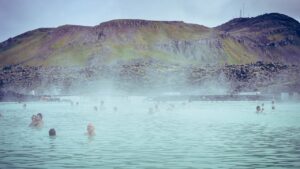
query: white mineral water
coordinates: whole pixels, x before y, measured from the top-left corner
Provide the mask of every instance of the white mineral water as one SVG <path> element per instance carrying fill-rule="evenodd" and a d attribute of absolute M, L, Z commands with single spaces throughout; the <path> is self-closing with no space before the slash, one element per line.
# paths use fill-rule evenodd
<path fill-rule="evenodd" d="M 154 102 L 144 97 L 72 97 L 74 104 L 67 102 L 28 102 L 26 110 L 22 107 L 22 103 L 0 103 L 0 111 L 2 115 L 0 119 L 0 168 L 94 168 L 183 168 L 271 168 L 275 167 L 284 168 L 300 168 L 300 104 L 296 102 L 275 102 L 276 110 L 271 110 L 271 102 L 244 102 L 240 101 L 234 102 L 190 102 L 185 101 L 171 102 Z M 44 127 L 39 129 L 27 127 L 31 121 L 31 116 L 40 112 L 44 116 Z M 86 127 L 89 122 L 94 123 L 96 135 L 92 137 L 85 136 Z M 264 103 L 264 114 L 255 114 L 256 106 Z M 53 139 L 48 136 L 49 128 L 55 128 L 57 136 Z M 104 101 L 102 107 L 100 101 Z"/>

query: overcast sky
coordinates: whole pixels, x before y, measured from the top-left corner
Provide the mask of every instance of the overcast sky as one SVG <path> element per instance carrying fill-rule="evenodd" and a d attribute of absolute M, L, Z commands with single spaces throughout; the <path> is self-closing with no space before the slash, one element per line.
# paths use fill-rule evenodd
<path fill-rule="evenodd" d="M 299 21 L 300 19 L 300 0 L 147 0 L 95 0 L 0 0 L 0 42 L 30 30 L 42 27 L 55 27 L 66 24 L 70 24 L 92 26 L 96 25 L 102 22 L 114 19 L 136 19 L 159 20 L 178 20 L 190 23 L 195 23 L 211 27 L 216 26 L 228 21 L 233 18 L 239 16 L 240 9 L 245 8 L 245 17 L 253 17 L 264 13 L 277 12 L 291 16 Z"/>

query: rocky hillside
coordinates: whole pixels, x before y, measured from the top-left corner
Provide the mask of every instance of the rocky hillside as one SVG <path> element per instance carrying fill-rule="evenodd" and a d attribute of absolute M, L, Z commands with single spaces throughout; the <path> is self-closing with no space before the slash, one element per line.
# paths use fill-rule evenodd
<path fill-rule="evenodd" d="M 66 25 L 55 28 L 42 28 L 30 31 L 0 43 L 0 66 L 15 64 L 33 66 L 88 66 L 111 65 L 121 62 L 130 62 L 137 59 L 153 59 L 162 63 L 204 65 L 209 64 L 214 65 L 255 63 L 256 61 L 289 63 L 300 64 L 300 26 L 299 22 L 287 16 L 275 13 L 271 13 L 251 18 L 237 18 L 215 28 L 209 28 L 204 26 L 174 21 L 119 20 L 115 20 L 102 23 L 93 27 Z"/>
<path fill-rule="evenodd" d="M 187 94 L 235 94 L 241 92 L 248 92 L 259 91 L 264 93 L 275 94 L 282 92 L 300 92 L 300 67 L 295 65 L 289 65 L 258 62 L 252 64 L 236 65 L 212 66 L 185 66 L 174 64 L 162 64 L 161 62 L 149 61 L 135 61 L 130 64 L 109 66 L 77 67 L 51 67 L 19 66 L 10 66 L 0 67 L 0 94 L 11 91 L 28 95 L 34 90 L 38 94 L 73 94 L 71 95 L 105 93 L 115 91 L 120 91 L 133 94 L 154 94 L 170 92 L 179 92 Z"/>
<path fill-rule="evenodd" d="M 300 26 L 299 22 L 294 19 L 287 16 L 280 14 L 275 13 L 271 14 L 267 14 L 263 15 L 253 18 L 240 18 L 234 19 L 220 26 L 215 28 L 221 32 L 221 36 L 225 38 L 229 38 L 247 48 L 247 52 L 248 51 L 258 58 L 257 60 L 269 62 L 295 63 L 299 63 L 300 59 L 299 55 L 300 53 Z"/>

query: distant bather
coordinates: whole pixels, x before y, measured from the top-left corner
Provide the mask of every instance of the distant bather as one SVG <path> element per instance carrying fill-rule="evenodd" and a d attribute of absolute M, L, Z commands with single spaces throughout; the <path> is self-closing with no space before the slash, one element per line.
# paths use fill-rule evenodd
<path fill-rule="evenodd" d="M 261 108 L 262 107 L 258 106 L 256 108 L 256 113 L 260 113 L 261 112 Z"/>
<path fill-rule="evenodd" d="M 276 101 L 272 100 L 272 110 L 275 110 L 275 102 Z"/>
<path fill-rule="evenodd" d="M 154 113 L 153 108 L 149 108 L 148 113 L 149 114 L 153 114 Z"/>
<path fill-rule="evenodd" d="M 54 128 L 51 128 L 49 131 L 49 136 L 56 136 L 56 132 Z"/>
<path fill-rule="evenodd" d="M 87 135 L 92 136 L 96 135 L 95 134 L 95 128 L 93 124 L 91 123 L 90 122 L 87 126 Z"/>

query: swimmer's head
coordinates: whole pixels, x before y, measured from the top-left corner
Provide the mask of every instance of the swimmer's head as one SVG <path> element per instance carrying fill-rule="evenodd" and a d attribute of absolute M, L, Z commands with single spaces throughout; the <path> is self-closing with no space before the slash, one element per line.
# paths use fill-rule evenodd
<path fill-rule="evenodd" d="M 42 120 L 43 118 L 42 114 L 40 113 L 37 114 L 38 119 Z"/>
<path fill-rule="evenodd" d="M 49 131 L 49 136 L 56 136 L 56 132 L 54 128 L 51 128 Z"/>
<path fill-rule="evenodd" d="M 256 108 L 257 112 L 261 111 L 261 110 L 260 106 L 257 106 Z"/>

